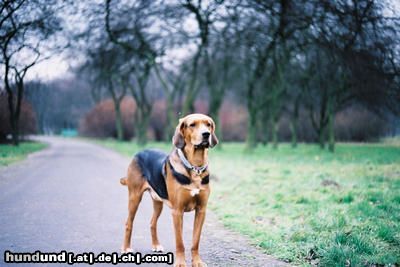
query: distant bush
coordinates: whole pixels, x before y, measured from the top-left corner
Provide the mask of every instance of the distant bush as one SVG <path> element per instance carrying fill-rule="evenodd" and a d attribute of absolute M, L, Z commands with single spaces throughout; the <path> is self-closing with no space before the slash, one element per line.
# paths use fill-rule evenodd
<path fill-rule="evenodd" d="M 219 113 L 220 123 L 221 124 L 216 127 L 220 127 L 222 136 L 220 138 L 225 141 L 241 141 L 245 140 L 246 136 L 247 124 L 247 120 L 248 114 L 245 106 L 241 105 L 231 102 L 225 101 L 222 105 Z"/>
<path fill-rule="evenodd" d="M 337 141 L 376 141 L 390 132 L 390 124 L 374 113 L 363 108 L 357 107 L 350 107 L 337 113 L 335 119 L 335 137 Z M 301 142 L 316 142 L 317 136 L 313 128 L 308 115 L 306 111 L 300 112 L 298 127 L 298 140 Z M 279 141 L 291 141 L 291 135 L 288 116 L 284 116 L 280 119 L 279 130 Z"/>
<path fill-rule="evenodd" d="M 79 129 L 79 133 L 84 136 L 100 138 L 115 137 L 117 136 L 115 124 L 115 113 L 114 104 L 111 98 L 103 101 L 96 105 L 93 109 L 88 112 L 80 122 Z M 124 134 L 124 139 L 127 140 L 131 139 L 134 135 L 133 124 L 134 118 L 134 114 L 136 109 L 136 105 L 133 99 L 126 97 L 121 103 L 122 122 L 123 126 Z"/>
<path fill-rule="evenodd" d="M 352 107 L 341 112 L 337 114 L 335 122 L 335 134 L 337 139 L 341 141 L 377 141 L 381 137 L 386 135 L 390 131 L 390 127 L 387 121 L 375 114 L 367 110 L 362 108 Z"/>
<path fill-rule="evenodd" d="M 300 110 L 297 127 L 297 137 L 299 142 L 312 142 L 316 141 L 317 137 L 316 133 L 312 126 L 309 116 L 308 112 L 305 110 Z M 278 132 L 278 136 L 280 141 L 284 141 L 288 142 L 291 141 L 291 137 L 292 135 L 290 127 L 290 117 L 286 114 L 280 118 Z"/>
<path fill-rule="evenodd" d="M 338 113 L 335 119 L 335 135 L 337 141 L 374 141 L 387 134 L 390 130 L 389 123 L 375 114 L 362 108 L 351 107 Z M 97 104 L 81 121 L 79 129 L 80 134 L 85 136 L 102 138 L 111 137 L 116 137 L 115 122 L 115 114 L 112 100 L 108 99 Z M 243 141 L 246 139 L 248 114 L 245 106 L 225 99 L 220 109 L 219 118 L 220 139 L 224 141 Z M 164 99 L 160 99 L 153 102 L 148 132 L 148 139 L 159 141 L 165 140 L 165 136 L 167 116 L 166 103 Z M 124 134 L 124 139 L 128 140 L 134 137 L 134 115 L 136 108 L 135 101 L 131 98 L 126 98 L 122 103 L 122 111 Z M 299 116 L 297 133 L 299 142 L 313 142 L 317 141 L 317 136 L 310 121 L 309 114 L 306 110 L 301 110 Z M 278 138 L 280 142 L 291 142 L 291 136 L 289 116 L 283 113 L 279 121 L 278 134 Z M 195 103 L 195 113 L 201 113 L 208 114 L 208 102 L 204 100 L 197 100 Z M 175 105 L 175 114 L 179 114 L 180 109 L 178 105 Z M 270 132 L 270 126 L 265 129 Z M 176 126 L 177 122 L 170 122 Z M 184 116 L 180 114 L 177 119 Z"/>
<path fill-rule="evenodd" d="M 30 103 L 24 100 L 22 100 L 20 115 L 19 123 L 19 127 L 20 135 L 34 134 L 37 132 L 36 115 Z M 8 107 L 7 94 L 5 93 L 0 93 L 0 141 L 4 142 L 7 138 L 7 136 L 11 134 L 11 128 L 9 116 L 9 111 Z"/>
<path fill-rule="evenodd" d="M 199 100 L 196 100 L 194 104 L 194 108 L 196 113 L 208 114 L 208 113 L 209 106 L 208 101 L 204 100 L 197 99 Z"/>
<path fill-rule="evenodd" d="M 162 141 L 165 135 L 166 121 L 167 119 L 166 102 L 165 100 L 158 100 L 154 102 L 151 116 L 150 121 L 150 127 L 152 131 L 154 134 L 154 139 L 157 141 Z"/>

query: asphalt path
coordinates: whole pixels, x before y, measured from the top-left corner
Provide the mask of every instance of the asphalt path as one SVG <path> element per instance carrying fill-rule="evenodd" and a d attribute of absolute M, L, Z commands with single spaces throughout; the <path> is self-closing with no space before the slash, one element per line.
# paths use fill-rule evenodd
<path fill-rule="evenodd" d="M 123 239 L 125 221 L 127 214 L 127 188 L 119 184 L 119 178 L 124 176 L 130 159 L 103 147 L 85 141 L 55 137 L 36 137 L 36 139 L 50 144 L 47 149 L 30 155 L 26 160 L 7 167 L 0 168 L 0 266 L 11 265 L 4 262 L 4 251 L 21 252 L 59 252 L 63 250 L 76 253 L 91 252 L 97 254 L 103 252 L 111 253 L 120 251 Z M 219 223 L 214 214 L 208 211 L 200 245 L 200 254 L 208 266 L 280 266 L 286 265 L 272 258 L 250 244 L 246 238 L 226 229 Z M 145 193 L 134 222 L 133 235 L 133 250 L 145 254 L 152 254 L 149 222 L 152 214 L 152 202 L 149 195 Z M 174 237 L 170 210 L 166 205 L 158 222 L 159 239 L 166 252 L 174 252 Z M 190 266 L 190 250 L 193 220 L 193 212 L 185 214 L 184 222 L 184 234 L 188 266 Z M 35 264 L 24 263 L 16 266 L 31 266 Z M 145 266 L 165 266 L 162 264 L 148 264 Z M 90 266 L 86 264 L 76 264 L 72 266 Z M 41 264 L 40 266 L 50 266 L 55 264 Z"/>

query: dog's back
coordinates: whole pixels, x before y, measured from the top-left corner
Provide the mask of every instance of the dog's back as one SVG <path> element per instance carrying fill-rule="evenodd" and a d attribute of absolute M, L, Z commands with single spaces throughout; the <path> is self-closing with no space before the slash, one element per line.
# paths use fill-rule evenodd
<path fill-rule="evenodd" d="M 164 163 L 167 158 L 167 154 L 163 151 L 152 149 L 146 149 L 136 154 L 134 158 L 136 162 L 139 167 L 142 174 L 152 188 L 160 197 L 164 199 L 168 199 L 168 194 L 165 181 L 165 178 L 163 174 Z"/>

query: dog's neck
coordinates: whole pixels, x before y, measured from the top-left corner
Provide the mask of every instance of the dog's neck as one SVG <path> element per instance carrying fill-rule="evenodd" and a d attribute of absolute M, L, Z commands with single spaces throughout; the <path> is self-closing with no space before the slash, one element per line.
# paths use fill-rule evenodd
<path fill-rule="evenodd" d="M 191 165 L 199 167 L 206 165 L 208 162 L 207 158 L 208 156 L 208 149 L 203 147 L 201 148 L 196 148 L 193 146 L 185 146 L 183 150 L 185 156 Z"/>

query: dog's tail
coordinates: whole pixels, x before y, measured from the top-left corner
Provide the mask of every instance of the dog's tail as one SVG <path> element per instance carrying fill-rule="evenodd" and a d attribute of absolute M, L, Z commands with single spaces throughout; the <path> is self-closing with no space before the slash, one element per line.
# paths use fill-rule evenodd
<path fill-rule="evenodd" d="M 120 181 L 121 185 L 122 185 L 126 186 L 127 184 L 127 178 L 125 177 L 121 178 Z"/>

